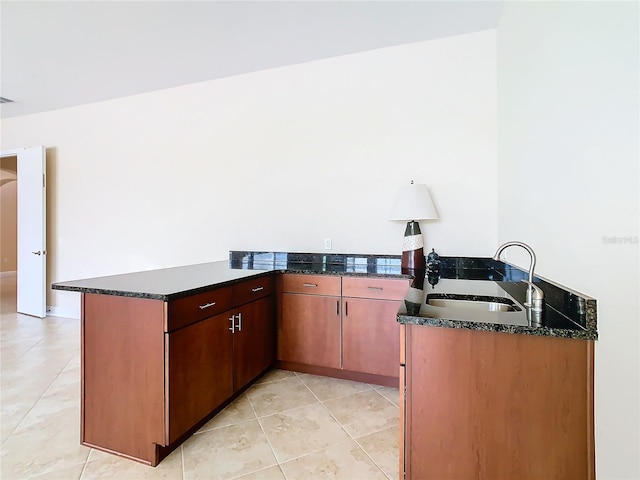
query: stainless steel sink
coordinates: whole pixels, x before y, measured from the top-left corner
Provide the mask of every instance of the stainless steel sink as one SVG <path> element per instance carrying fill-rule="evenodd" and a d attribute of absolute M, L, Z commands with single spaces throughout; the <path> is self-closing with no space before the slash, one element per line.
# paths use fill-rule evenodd
<path fill-rule="evenodd" d="M 516 303 L 509 299 L 504 297 L 494 297 L 469 295 L 441 294 L 427 294 L 426 304 L 433 306 L 440 307 L 481 311 L 502 312 L 508 312 L 521 311 L 521 309 Z"/>

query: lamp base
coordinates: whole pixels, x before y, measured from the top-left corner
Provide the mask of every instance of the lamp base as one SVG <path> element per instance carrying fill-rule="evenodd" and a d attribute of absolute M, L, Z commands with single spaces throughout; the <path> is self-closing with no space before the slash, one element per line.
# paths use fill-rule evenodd
<path fill-rule="evenodd" d="M 406 311 L 408 315 L 418 315 L 420 311 L 422 304 L 424 301 L 424 288 L 425 270 L 418 270 L 403 268 L 401 273 L 412 275 L 413 277 L 412 281 L 404 299 Z"/>
<path fill-rule="evenodd" d="M 407 223 L 407 225 L 404 236 L 403 249 L 401 261 L 401 269 L 405 274 L 405 270 L 426 270 L 426 262 L 424 252 L 424 242 L 420 227 L 418 222 L 412 220 Z"/>

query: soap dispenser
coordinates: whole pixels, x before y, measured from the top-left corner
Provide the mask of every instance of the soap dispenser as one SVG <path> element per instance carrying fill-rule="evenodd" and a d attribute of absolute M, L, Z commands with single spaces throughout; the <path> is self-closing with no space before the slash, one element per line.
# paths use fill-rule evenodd
<path fill-rule="evenodd" d="M 427 259 L 427 266 L 428 270 L 434 274 L 435 274 L 439 273 L 440 265 L 441 261 L 439 256 L 432 247 L 432 251 L 428 254 Z"/>
<path fill-rule="evenodd" d="M 429 284 L 433 287 L 437 284 L 439 280 L 440 270 L 440 264 L 441 262 L 438 255 L 433 248 L 432 251 L 428 254 L 427 259 L 427 280 Z"/>

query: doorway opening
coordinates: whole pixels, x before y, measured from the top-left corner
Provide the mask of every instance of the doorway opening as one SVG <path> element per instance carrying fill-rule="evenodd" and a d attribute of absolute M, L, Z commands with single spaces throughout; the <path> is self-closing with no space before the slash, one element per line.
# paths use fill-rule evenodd
<path fill-rule="evenodd" d="M 11 219 L 13 202 L 12 196 L 14 183 L 16 194 L 16 229 L 14 230 L 4 218 L 2 224 L 6 233 L 0 253 L 0 266 L 4 265 L 8 273 L 12 267 L 16 270 L 17 309 L 19 313 L 41 318 L 46 317 L 46 156 L 44 146 L 29 147 L 0 152 L 2 174 L 5 178 L 5 185 L 0 188 L 6 190 L 7 218 Z M 15 231 L 16 258 L 15 267 L 9 266 L 12 262 L 13 231 Z"/>
<path fill-rule="evenodd" d="M 0 289 L 3 307 L 15 307 L 17 300 L 17 156 L 0 157 L 0 284 Z"/>

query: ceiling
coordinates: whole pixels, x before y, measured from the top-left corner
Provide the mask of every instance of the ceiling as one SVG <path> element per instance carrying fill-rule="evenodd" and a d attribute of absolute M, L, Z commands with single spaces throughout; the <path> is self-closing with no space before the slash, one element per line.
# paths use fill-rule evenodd
<path fill-rule="evenodd" d="M 186 1 L 116 1 L 14 1 L 0 0 L 1 51 L 0 78 L 0 96 L 14 101 L 0 105 L 2 118 L 31 114 L 261 70 L 373 49 L 491 29 L 497 26 L 501 8 L 500 1 L 403 1 L 303 1 Z"/>

